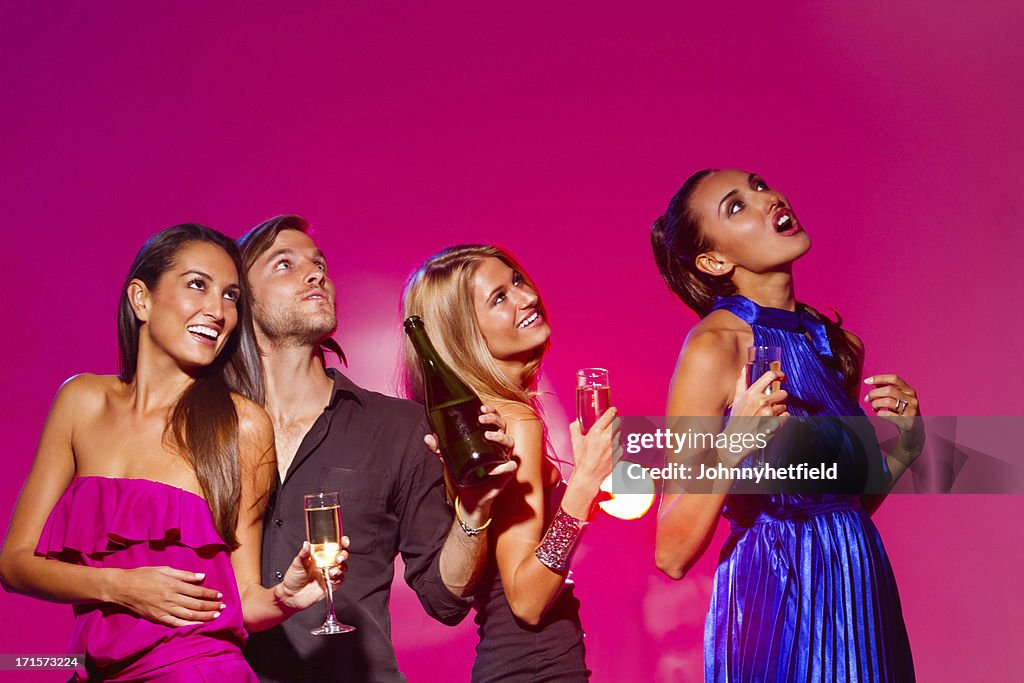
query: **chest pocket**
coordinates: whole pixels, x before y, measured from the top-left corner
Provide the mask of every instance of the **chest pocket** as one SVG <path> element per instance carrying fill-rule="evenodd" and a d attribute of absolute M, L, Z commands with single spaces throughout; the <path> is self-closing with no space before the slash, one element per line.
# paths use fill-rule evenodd
<path fill-rule="evenodd" d="M 322 491 L 339 493 L 342 533 L 350 538 L 349 552 L 354 555 L 372 553 L 377 544 L 379 528 L 386 515 L 387 487 L 386 478 L 378 472 L 330 467 L 324 467 L 319 477 Z"/>

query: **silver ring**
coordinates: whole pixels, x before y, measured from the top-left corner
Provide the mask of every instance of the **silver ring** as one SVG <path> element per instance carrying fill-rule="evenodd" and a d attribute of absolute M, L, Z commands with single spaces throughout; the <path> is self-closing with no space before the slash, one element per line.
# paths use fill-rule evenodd
<path fill-rule="evenodd" d="M 903 415 L 908 405 L 908 401 L 901 399 L 897 399 L 896 407 L 894 412 L 895 412 L 899 415 Z"/>

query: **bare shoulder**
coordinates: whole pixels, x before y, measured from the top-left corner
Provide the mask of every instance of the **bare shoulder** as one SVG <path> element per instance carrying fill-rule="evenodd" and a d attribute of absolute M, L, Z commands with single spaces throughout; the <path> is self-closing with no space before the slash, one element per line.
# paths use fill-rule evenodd
<path fill-rule="evenodd" d="M 490 405 L 495 408 L 504 420 L 508 421 L 527 422 L 532 422 L 540 424 L 540 419 L 536 412 L 529 405 L 516 401 L 498 400 L 490 401 Z"/>
<path fill-rule="evenodd" d="M 273 424 L 269 415 L 258 403 L 236 393 L 232 393 L 232 399 L 234 403 L 238 421 L 239 436 L 243 439 L 252 439 L 258 441 L 268 441 L 273 442 L 274 435 Z"/>
<path fill-rule="evenodd" d="M 112 403 L 127 400 L 129 388 L 116 377 L 81 373 L 66 380 L 57 392 L 47 418 L 37 452 L 37 464 L 42 463 L 51 477 L 53 472 L 62 471 L 66 468 L 68 482 L 77 465 L 82 463 L 83 453 L 92 452 L 87 448 L 83 448 L 82 436 L 106 433 L 105 418 L 109 417 Z"/>
<path fill-rule="evenodd" d="M 78 398 L 100 397 L 113 392 L 124 386 L 120 379 L 116 376 L 110 375 L 100 375 L 89 373 L 83 373 L 72 376 L 61 385 L 60 392 L 65 392 Z"/>
<path fill-rule="evenodd" d="M 680 356 L 679 365 L 695 370 L 715 371 L 736 366 L 742 359 L 738 350 L 747 344 L 744 338 L 750 334 L 749 327 L 723 309 L 710 314 L 691 330 L 684 342 Z"/>
<path fill-rule="evenodd" d="M 513 457 L 520 462 L 521 468 L 516 477 L 525 476 L 525 470 L 530 469 L 522 467 L 523 463 L 540 463 L 543 458 L 544 450 L 544 425 L 537 413 L 529 406 L 515 401 L 491 401 L 490 404 L 498 411 L 505 423 L 505 431 L 515 442 Z"/>
<path fill-rule="evenodd" d="M 503 405 L 495 406 L 501 416 L 505 421 L 505 432 L 516 441 L 516 453 L 531 452 L 543 453 L 544 425 L 537 413 L 531 407 L 515 402 L 509 402 Z"/>
<path fill-rule="evenodd" d="M 743 323 L 730 314 L 726 317 L 715 315 L 726 311 L 715 311 L 693 328 L 684 343 L 670 384 L 667 402 L 667 414 L 680 416 L 691 415 L 721 415 L 732 401 L 735 384 L 745 360 L 740 350 L 749 344 L 749 328 L 744 329 Z"/>
<path fill-rule="evenodd" d="M 722 332 L 729 332 L 738 335 L 751 335 L 750 326 L 736 315 L 725 309 L 719 309 L 710 313 L 698 322 L 691 331 L 691 334 L 696 331 L 707 331 L 714 330 Z"/>
<path fill-rule="evenodd" d="M 124 393 L 126 389 L 124 384 L 117 376 L 99 375 L 88 373 L 83 373 L 71 377 L 62 384 L 55 398 L 54 405 L 54 411 L 66 412 L 81 416 L 94 415 L 103 409 L 111 400 Z"/>

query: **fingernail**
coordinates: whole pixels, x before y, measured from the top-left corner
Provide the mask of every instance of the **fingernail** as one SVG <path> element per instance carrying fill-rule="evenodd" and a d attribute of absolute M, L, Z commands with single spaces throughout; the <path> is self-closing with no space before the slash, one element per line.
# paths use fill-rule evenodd
<path fill-rule="evenodd" d="M 869 397 L 867 395 L 862 399 L 866 402 L 870 401 L 869 400 Z"/>
<path fill-rule="evenodd" d="M 221 599 L 223 598 L 223 594 L 219 592 L 217 594 L 217 599 Z"/>
<path fill-rule="evenodd" d="M 195 575 L 196 579 L 197 579 L 201 580 L 205 578 L 205 573 L 196 573 Z"/>
<path fill-rule="evenodd" d="M 220 606 L 221 611 L 226 610 L 226 604 L 221 603 Z"/>
<path fill-rule="evenodd" d="M 873 377 L 868 377 L 863 380 L 863 383 L 870 385 L 874 384 L 873 383 Z"/>
<path fill-rule="evenodd" d="M 213 616 L 214 619 L 216 619 L 220 617 L 221 613 L 219 612 L 215 612 Z"/>

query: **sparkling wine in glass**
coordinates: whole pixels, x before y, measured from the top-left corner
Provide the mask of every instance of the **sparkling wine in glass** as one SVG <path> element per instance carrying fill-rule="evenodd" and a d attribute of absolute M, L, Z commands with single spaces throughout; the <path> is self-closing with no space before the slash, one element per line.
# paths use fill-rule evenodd
<path fill-rule="evenodd" d="M 768 371 L 781 372 L 782 349 L 777 346 L 755 346 L 748 347 L 747 370 L 747 384 L 748 388 Z M 753 453 L 752 464 L 756 467 L 762 467 L 765 463 L 765 456 L 764 449 L 758 448 Z M 765 390 L 765 396 L 781 389 L 780 382 L 776 380 L 771 382 Z"/>
<path fill-rule="evenodd" d="M 581 426 L 582 433 L 586 434 L 600 416 L 611 407 L 608 371 L 602 368 L 585 368 L 577 371 L 577 418 Z"/>
<path fill-rule="evenodd" d="M 608 371 L 602 368 L 585 368 L 577 371 L 577 419 L 581 427 L 581 433 L 585 435 L 601 415 L 611 407 L 610 398 L 610 389 Z M 600 489 L 608 499 L 615 499 L 612 491 L 613 473 L 602 482 Z M 608 500 L 604 500 L 598 504 L 603 510 Z"/>
<path fill-rule="evenodd" d="M 322 492 L 304 496 L 307 537 L 310 544 L 312 557 L 317 568 L 322 572 L 326 587 L 328 612 L 325 621 L 321 626 L 311 631 L 312 635 L 330 635 L 354 631 L 356 627 L 340 623 L 336 618 L 333 597 L 333 590 L 328 571 L 337 565 L 336 559 L 341 547 L 341 522 L 339 496 L 336 492 Z"/>
<path fill-rule="evenodd" d="M 780 347 L 774 346 L 752 346 L 748 348 L 747 371 L 747 383 L 748 387 L 769 371 L 781 372 L 782 351 Z M 780 389 L 780 381 L 772 381 L 765 391 L 765 396 Z"/>

